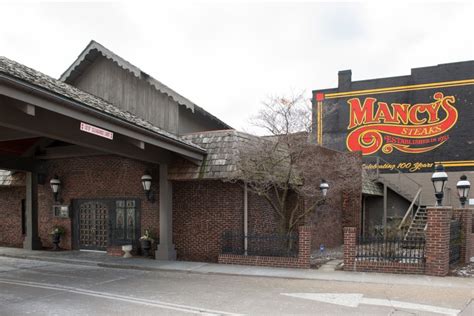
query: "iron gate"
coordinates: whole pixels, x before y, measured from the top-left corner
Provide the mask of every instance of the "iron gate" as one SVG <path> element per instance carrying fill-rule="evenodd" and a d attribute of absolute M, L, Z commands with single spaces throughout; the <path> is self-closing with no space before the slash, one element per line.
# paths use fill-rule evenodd
<path fill-rule="evenodd" d="M 98 201 L 90 201 L 79 204 L 79 245 L 80 249 L 102 250 L 106 250 L 108 242 L 108 207 L 105 203 Z"/>
<path fill-rule="evenodd" d="M 458 263 L 460 259 L 461 243 L 461 222 L 458 220 L 452 220 L 450 224 L 450 241 L 449 262 L 450 264 L 454 264 Z"/>
<path fill-rule="evenodd" d="M 78 199 L 73 201 L 73 210 L 74 214 L 73 221 L 73 245 L 74 249 L 104 250 L 110 245 L 137 244 L 140 237 L 141 228 L 140 221 L 140 200 L 131 198 L 120 198 L 116 199 Z"/>

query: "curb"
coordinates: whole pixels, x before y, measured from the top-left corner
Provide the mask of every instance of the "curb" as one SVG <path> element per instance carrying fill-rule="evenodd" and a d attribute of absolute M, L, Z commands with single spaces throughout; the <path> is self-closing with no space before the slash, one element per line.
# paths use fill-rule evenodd
<path fill-rule="evenodd" d="M 377 281 L 370 277 L 375 276 L 377 274 L 365 275 L 365 273 L 353 272 L 348 272 L 347 276 L 358 276 L 361 278 L 346 278 L 342 275 L 336 275 L 332 277 L 313 277 L 298 276 L 259 274 L 237 273 L 221 271 L 199 271 L 193 270 L 151 267 L 132 265 L 127 265 L 112 263 L 72 259 L 65 259 L 48 257 L 5 254 L 0 254 L 0 257 L 44 261 L 42 262 L 61 263 L 106 268 L 144 271 L 153 272 L 169 272 L 190 274 L 211 275 L 222 275 L 244 277 L 272 278 L 292 280 L 324 281 L 337 282 L 363 283 L 382 284 L 400 284 L 398 285 L 409 284 L 403 281 L 392 283 L 393 281 Z M 433 285 L 431 286 L 453 287 L 453 285 L 449 279 L 441 278 L 447 282 L 444 284 Z M 434 280 L 430 277 L 423 281 L 423 283 L 427 282 L 431 284 Z M 472 288 L 472 285 L 468 284 L 462 284 L 461 287 L 466 288 Z M 389 274 L 385 277 L 399 276 Z M 466 279 L 456 277 L 456 279 Z"/>

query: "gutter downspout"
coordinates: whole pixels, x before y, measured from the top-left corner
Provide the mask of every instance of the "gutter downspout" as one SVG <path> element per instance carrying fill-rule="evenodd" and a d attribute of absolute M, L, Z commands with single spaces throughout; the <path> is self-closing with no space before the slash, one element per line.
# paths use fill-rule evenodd
<path fill-rule="evenodd" d="M 247 185 L 248 184 L 244 183 L 244 255 L 247 255 L 248 253 L 248 190 Z"/>

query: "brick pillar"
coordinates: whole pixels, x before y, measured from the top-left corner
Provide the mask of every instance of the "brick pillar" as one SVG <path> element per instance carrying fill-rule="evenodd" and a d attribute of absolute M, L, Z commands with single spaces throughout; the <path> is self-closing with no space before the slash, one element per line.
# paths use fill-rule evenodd
<path fill-rule="evenodd" d="M 311 240 L 312 230 L 311 226 L 301 226 L 299 227 L 298 256 L 298 261 L 302 268 L 310 268 L 311 246 Z"/>
<path fill-rule="evenodd" d="M 425 254 L 426 258 L 426 274 L 434 276 L 446 276 L 449 271 L 449 263 L 450 223 L 452 211 L 452 207 L 430 207 L 426 209 L 428 218 L 427 223 Z"/>
<path fill-rule="evenodd" d="M 474 255 L 474 254 L 470 253 L 472 240 L 471 236 L 472 224 L 472 209 L 465 208 L 463 209 L 457 209 L 453 210 L 453 214 L 455 218 L 459 219 L 461 223 L 461 240 L 460 263 L 470 263 L 470 257 Z"/>
<path fill-rule="evenodd" d="M 355 271 L 356 244 L 357 242 L 357 227 L 344 227 L 344 271 Z"/>

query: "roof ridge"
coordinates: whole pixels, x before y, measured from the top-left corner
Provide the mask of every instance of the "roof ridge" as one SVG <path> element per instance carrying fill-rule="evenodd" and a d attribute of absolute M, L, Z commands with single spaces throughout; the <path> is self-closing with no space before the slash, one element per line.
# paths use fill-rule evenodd
<path fill-rule="evenodd" d="M 216 136 L 220 134 L 231 134 L 235 136 L 241 137 L 250 138 L 262 139 L 262 137 L 252 134 L 234 129 L 225 129 L 221 130 L 215 130 L 203 131 L 188 133 L 180 136 L 183 136 L 181 137 L 191 138 L 195 137 L 199 135 Z"/>

